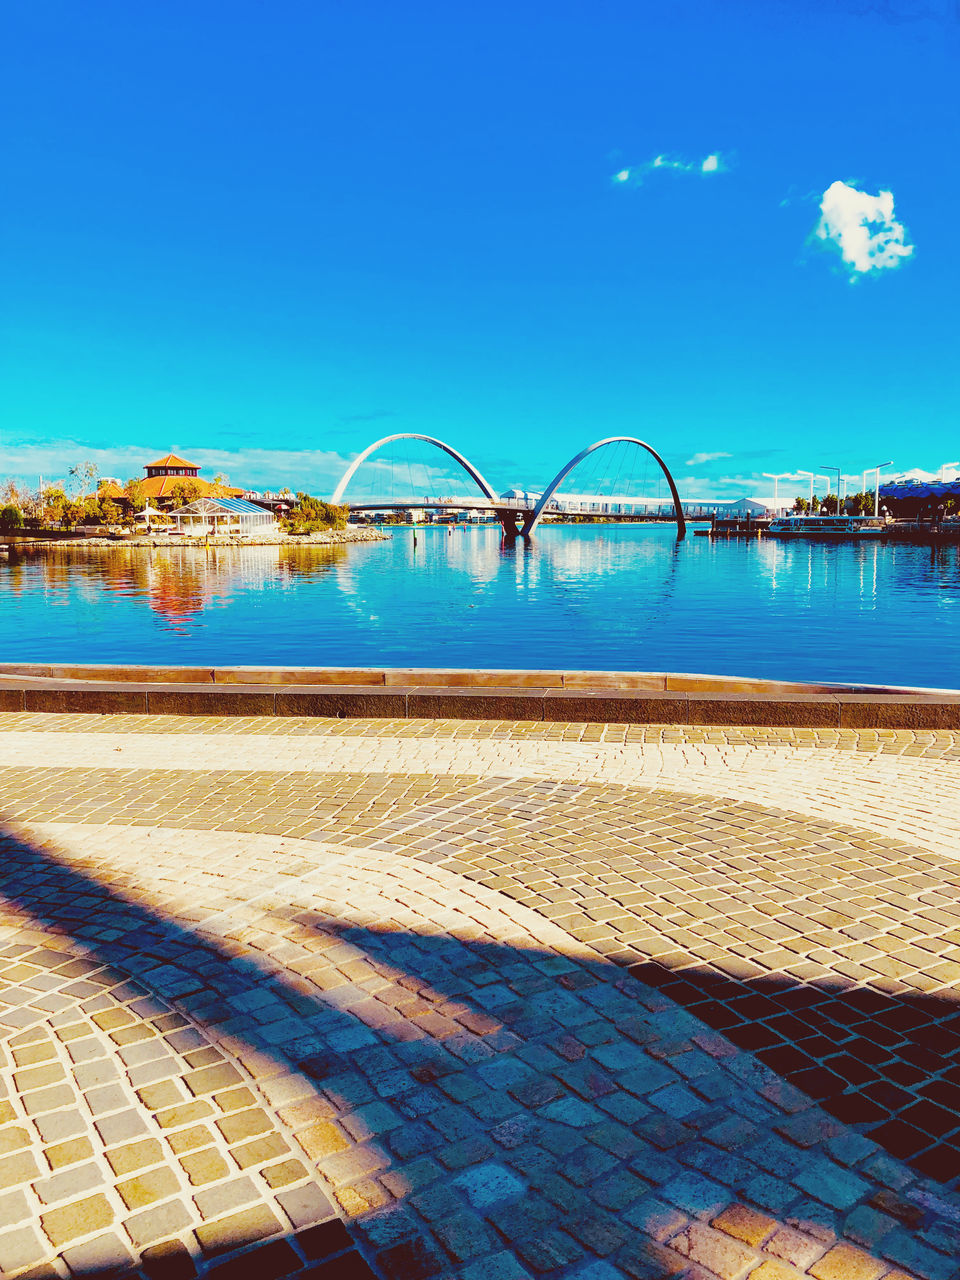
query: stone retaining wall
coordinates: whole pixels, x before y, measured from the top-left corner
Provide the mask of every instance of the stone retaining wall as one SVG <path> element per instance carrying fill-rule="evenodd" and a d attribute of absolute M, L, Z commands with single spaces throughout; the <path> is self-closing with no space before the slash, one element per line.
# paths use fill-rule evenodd
<path fill-rule="evenodd" d="M 13 712 L 112 713 L 200 715 L 365 717 L 691 725 L 764 725 L 831 729 L 848 728 L 960 729 L 960 692 L 779 684 L 704 676 L 655 673 L 467 672 L 401 670 L 144 668 L 13 665 L 0 666 L 0 710 Z"/>

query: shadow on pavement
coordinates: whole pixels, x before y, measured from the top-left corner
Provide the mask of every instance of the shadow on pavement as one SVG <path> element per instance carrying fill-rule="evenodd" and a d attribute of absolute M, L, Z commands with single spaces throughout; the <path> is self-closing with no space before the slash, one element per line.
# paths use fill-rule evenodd
<path fill-rule="evenodd" d="M 723 1033 L 775 1020 L 783 995 L 746 989 L 721 975 L 627 974 L 613 966 L 473 936 L 354 926 L 330 912 L 285 905 L 281 883 L 272 902 L 252 903 L 248 929 L 216 928 L 199 903 L 195 919 L 180 922 L 155 909 L 132 877 L 38 847 L 22 836 L 0 833 L 0 893 L 12 907 L 0 950 L 6 983 L 19 983 L 21 998 L 0 1013 L 26 1107 L 6 1128 L 35 1123 L 48 1156 L 78 1138 L 56 1120 L 72 1110 L 58 1083 L 23 1078 L 56 1062 L 92 1110 L 79 1129 L 99 1136 L 117 1188 L 78 1187 L 80 1223 L 60 1206 L 39 1210 L 44 1239 L 31 1224 L 0 1235 L 2 1273 L 54 1276 L 44 1261 L 3 1257 L 14 1235 L 25 1231 L 78 1275 L 187 1279 L 197 1274 L 264 1280 L 296 1275 L 355 1280 L 371 1274 L 407 1279 L 494 1274 L 566 1276 L 599 1256 L 610 1258 L 610 1274 L 649 1278 L 677 1273 L 721 1245 L 749 1260 L 747 1239 L 713 1228 L 742 1196 L 761 1208 L 741 1211 L 765 1223 L 756 1240 L 789 1228 L 828 1252 L 843 1217 L 871 1191 L 875 1147 L 850 1136 L 764 1067 L 701 1026 L 707 1001 L 739 1016 Z M 229 1150 L 239 1173 L 210 1191 L 173 1183 L 155 1168 L 156 1201 L 146 1175 L 115 1160 L 150 1142 L 181 1142 L 153 1164 L 193 1169 L 199 1159 L 182 1135 L 196 1131 L 199 1151 Z M 933 1230 L 928 1203 L 898 1195 L 890 1183 L 879 1201 L 891 1224 L 884 1255 L 906 1268 L 915 1256 L 944 1259 L 917 1236 Z M 298 1152 L 269 1147 L 268 1108 L 274 1109 L 351 1219 L 352 1241 L 316 1184 L 281 1181 Z M 106 1035 L 151 1124 L 132 1118 L 133 1108 L 98 1113 L 92 1099 L 117 1086 L 109 1054 L 86 1058 Z M 828 992 L 830 1017 L 843 1010 L 866 1044 L 877 1013 Z M 221 1185 L 241 1190 L 263 1166 L 248 1202 L 217 1199 Z M 20 1183 L 47 1186 L 57 1174 L 25 1169 Z M 186 1217 L 168 1207 L 192 1199 L 204 1221 Z"/>

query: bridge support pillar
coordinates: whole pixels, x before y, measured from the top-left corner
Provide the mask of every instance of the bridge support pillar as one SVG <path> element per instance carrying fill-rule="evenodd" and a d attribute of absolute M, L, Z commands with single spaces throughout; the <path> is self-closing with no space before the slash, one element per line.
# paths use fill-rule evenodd
<path fill-rule="evenodd" d="M 503 528 L 505 536 L 509 539 L 515 539 L 520 531 L 517 526 L 517 513 L 513 510 L 496 508 L 496 515 Z"/>

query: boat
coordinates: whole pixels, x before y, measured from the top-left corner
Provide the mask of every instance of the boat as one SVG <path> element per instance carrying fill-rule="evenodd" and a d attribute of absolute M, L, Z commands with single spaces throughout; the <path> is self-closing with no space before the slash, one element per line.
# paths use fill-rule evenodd
<path fill-rule="evenodd" d="M 843 515 L 833 516 L 789 515 L 772 520 L 766 530 L 769 536 L 788 538 L 800 537 L 818 539 L 849 539 L 880 538 L 884 529 L 884 521 L 878 517 Z"/>

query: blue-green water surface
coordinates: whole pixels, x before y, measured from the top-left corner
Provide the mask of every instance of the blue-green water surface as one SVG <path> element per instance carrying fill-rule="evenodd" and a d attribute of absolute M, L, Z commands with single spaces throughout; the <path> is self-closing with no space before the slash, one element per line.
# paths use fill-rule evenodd
<path fill-rule="evenodd" d="M 497 527 L 427 528 L 395 530 L 390 541 L 327 547 L 49 549 L 0 562 L 0 661 L 237 665 L 241 664 L 598 669 L 700 672 L 769 678 L 960 687 L 960 549 L 909 545 L 717 540 L 692 535 L 677 544 L 673 525 L 543 526 L 530 542 L 505 543 Z"/>

